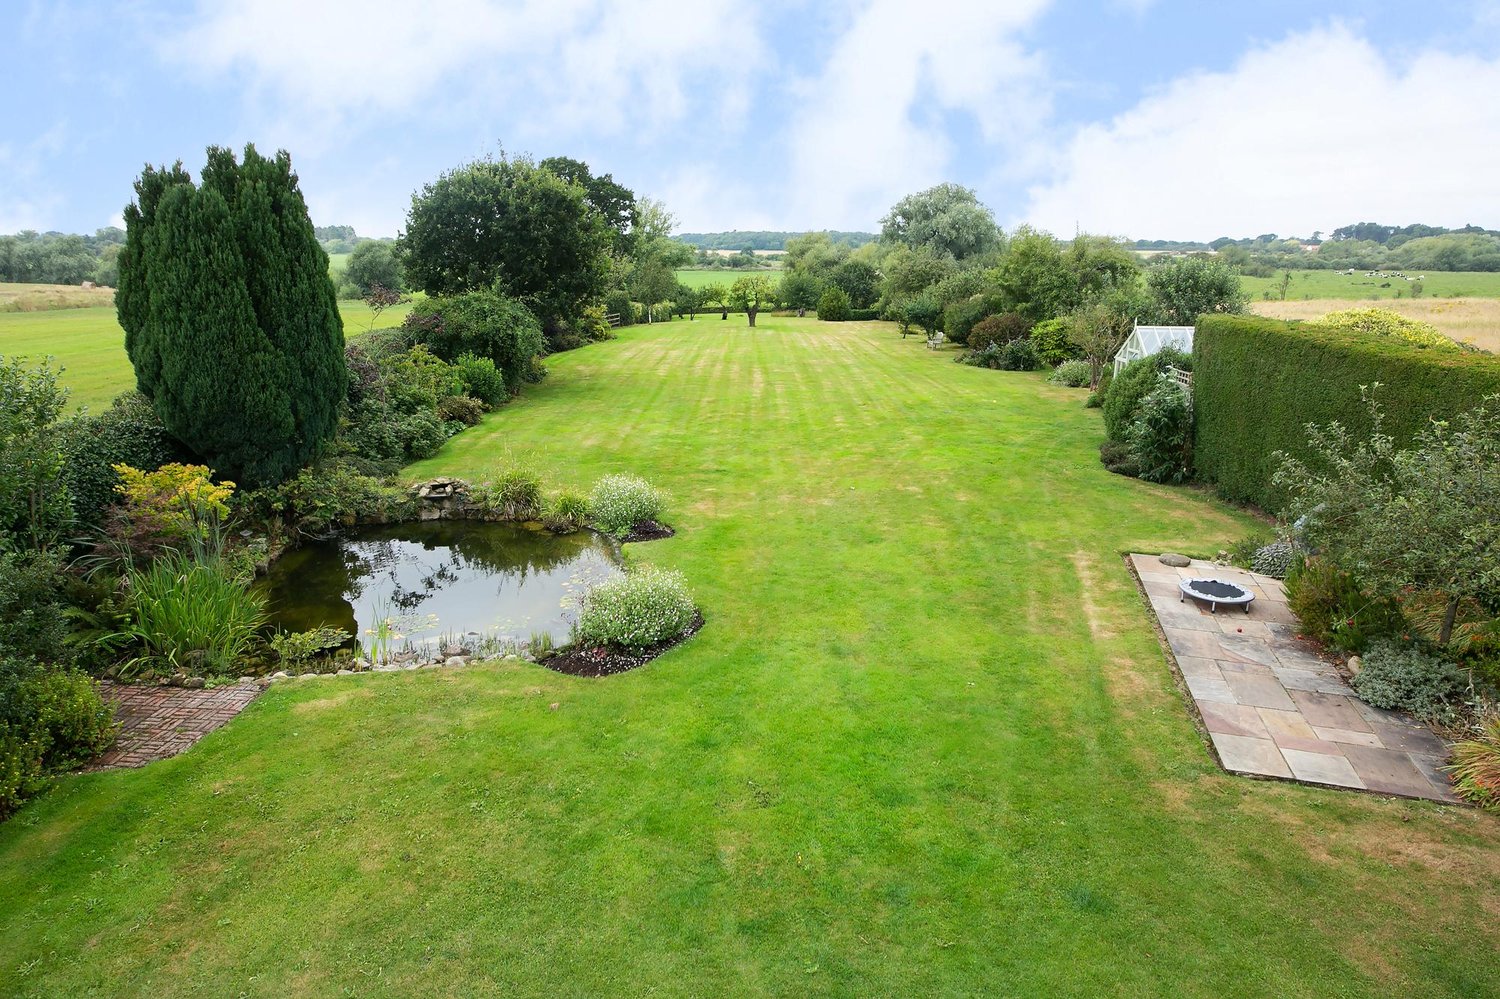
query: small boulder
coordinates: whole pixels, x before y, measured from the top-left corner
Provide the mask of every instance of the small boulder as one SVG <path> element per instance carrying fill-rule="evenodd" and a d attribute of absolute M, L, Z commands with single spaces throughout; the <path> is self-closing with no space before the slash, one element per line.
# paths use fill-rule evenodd
<path fill-rule="evenodd" d="M 340 669 L 337 671 L 337 675 L 342 676 L 353 675 L 354 671 L 349 669 Z"/>
<path fill-rule="evenodd" d="M 1351 676 L 1358 675 L 1362 668 L 1362 661 L 1360 657 L 1356 655 L 1349 658 L 1347 664 Z"/>
<path fill-rule="evenodd" d="M 468 659 L 462 655 L 455 655 L 446 658 L 444 665 L 449 666 L 462 666 L 467 664 Z"/>
<path fill-rule="evenodd" d="M 200 676 L 192 676 L 184 679 L 181 683 L 182 687 L 190 689 L 202 689 L 206 687 L 206 679 Z"/>
<path fill-rule="evenodd" d="M 284 680 L 289 678 L 290 674 L 285 671 L 279 671 L 271 675 L 271 680 Z"/>
<path fill-rule="evenodd" d="M 1159 562 L 1164 565 L 1176 568 L 1183 568 L 1191 565 L 1191 560 L 1185 556 L 1177 553 L 1164 553 L 1159 556 Z"/>

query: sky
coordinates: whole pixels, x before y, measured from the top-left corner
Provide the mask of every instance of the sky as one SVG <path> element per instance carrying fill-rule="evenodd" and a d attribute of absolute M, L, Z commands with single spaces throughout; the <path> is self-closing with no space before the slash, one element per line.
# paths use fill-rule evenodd
<path fill-rule="evenodd" d="M 1356 222 L 1500 225 L 1500 1 L 1203 3 L 1199 0 L 614 0 L 222 0 L 215 2 L 0 0 L 8 37 L 0 67 L 0 233 L 29 229 L 86 232 L 119 222 L 142 165 L 181 162 L 196 173 L 210 144 L 290 151 L 315 224 L 349 224 L 365 236 L 396 236 L 415 192 L 448 169 L 494 154 L 577 157 L 641 195 L 663 200 L 685 232 L 737 229 L 873 230 L 900 197 L 948 180 L 973 188 L 1007 230 L 1024 223 L 1064 236 L 1083 231 L 1153 240 L 1309 234 Z"/>

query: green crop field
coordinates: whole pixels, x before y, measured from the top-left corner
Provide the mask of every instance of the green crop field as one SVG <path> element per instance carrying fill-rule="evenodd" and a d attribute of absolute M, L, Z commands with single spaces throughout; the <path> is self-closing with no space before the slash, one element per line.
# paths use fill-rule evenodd
<path fill-rule="evenodd" d="M 1113 476 L 1099 465 L 1100 414 L 1038 375 L 965 368 L 882 325 L 762 317 L 760 322 L 664 323 L 548 359 L 549 376 L 408 474 L 483 477 L 522 459 L 555 487 L 584 488 L 604 473 L 639 473 L 669 492 L 674 538 L 626 548 L 628 560 L 683 570 L 707 618 L 700 634 L 642 669 L 605 679 L 573 679 L 523 662 L 277 684 L 234 721 L 180 756 L 145 768 L 71 776 L 0 829 L 0 995 L 403 995 L 1494 996 L 1500 935 L 1500 823 L 1477 811 L 1226 775 L 1208 755 L 1120 552 L 1135 550 L 1212 554 L 1253 525 L 1206 493 Z"/>
<path fill-rule="evenodd" d="M 749 274 L 762 274 L 774 280 L 779 280 L 780 274 L 779 269 L 739 269 L 723 268 L 719 269 L 683 268 L 675 272 L 678 281 L 693 288 L 700 288 L 714 283 L 722 284 L 727 288 L 739 277 Z"/>
<path fill-rule="evenodd" d="M 1292 280 L 1286 295 L 1287 300 L 1318 299 L 1363 299 L 1412 298 L 1412 282 L 1400 277 L 1369 277 L 1363 270 L 1347 276 L 1338 271 L 1322 270 L 1292 270 Z M 1500 272 L 1404 272 L 1412 279 L 1421 278 L 1421 297 L 1500 297 Z M 1241 277 L 1241 286 L 1252 301 L 1280 298 L 1281 271 L 1273 278 Z M 1387 269 L 1386 274 L 1396 273 Z"/>
<path fill-rule="evenodd" d="M 124 335 L 112 306 L 0 314 L 0 356 L 16 356 L 39 360 L 50 356 L 66 370 L 60 382 L 69 389 L 71 403 L 97 411 L 106 407 L 117 394 L 134 386 L 133 372 L 124 350 Z M 354 337 L 370 328 L 371 310 L 364 302 L 356 300 L 339 302 L 347 336 Z M 399 325 L 412 306 L 404 305 L 385 310 L 378 319 L 378 327 Z"/>

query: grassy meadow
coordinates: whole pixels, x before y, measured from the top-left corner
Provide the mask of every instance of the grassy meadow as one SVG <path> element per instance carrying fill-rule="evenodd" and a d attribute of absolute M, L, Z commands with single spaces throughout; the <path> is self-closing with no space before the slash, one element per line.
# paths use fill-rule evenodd
<path fill-rule="evenodd" d="M 1292 280 L 1287 292 L 1287 301 L 1328 299 L 1355 300 L 1412 298 L 1412 282 L 1394 277 L 1367 277 L 1367 272 L 1358 270 L 1347 276 L 1338 271 L 1322 270 L 1292 270 Z M 1500 298 L 1500 272 L 1404 272 L 1414 279 L 1421 277 L 1422 292 L 1418 300 L 1434 297 Z M 1282 271 L 1270 278 L 1241 277 L 1241 286 L 1253 302 L 1267 301 L 1267 296 L 1279 300 Z"/>
<path fill-rule="evenodd" d="M 0 356 L 28 358 L 37 361 L 50 356 L 65 369 L 60 382 L 70 390 L 70 402 L 96 412 L 106 407 L 117 394 L 134 386 L 134 375 L 124 348 L 124 333 L 118 323 L 113 305 L 82 308 L 55 308 L 47 311 L 0 313 Z M 339 305 L 347 336 L 354 337 L 370 328 L 372 317 L 370 308 L 361 300 L 340 300 Z M 404 305 L 385 310 L 378 318 L 378 327 L 399 326 L 412 306 Z"/>
<path fill-rule="evenodd" d="M 723 284 L 726 288 L 734 283 L 737 278 L 750 274 L 761 274 L 776 280 L 780 278 L 779 268 L 736 269 L 724 268 L 719 269 L 709 268 L 681 268 L 675 272 L 678 281 L 692 288 L 699 288 L 716 283 Z"/>
<path fill-rule="evenodd" d="M 275 685 L 233 722 L 183 755 L 143 769 L 74 776 L 0 828 L 0 995 L 779 995 L 1482 996 L 1500 993 L 1493 957 L 1500 947 L 1500 821 L 1474 810 L 1231 777 L 1215 766 L 1177 688 L 1122 551 L 1214 552 L 1253 525 L 1204 493 L 1112 476 L 1099 465 L 1100 414 L 1038 375 L 965 368 L 880 324 L 829 324 L 763 315 L 754 331 L 741 318 L 630 327 L 618 339 L 550 358 L 548 378 L 408 473 L 483 478 L 522 460 L 555 487 L 584 488 L 606 472 L 639 473 L 668 491 L 675 538 L 627 548 L 627 558 L 683 570 L 708 620 L 699 635 L 642 669 L 602 680 L 570 678 L 522 662 Z"/>

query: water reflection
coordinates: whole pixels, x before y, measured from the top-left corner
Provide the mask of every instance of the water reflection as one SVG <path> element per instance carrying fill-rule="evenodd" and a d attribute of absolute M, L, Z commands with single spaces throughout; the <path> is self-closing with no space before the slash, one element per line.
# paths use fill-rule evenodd
<path fill-rule="evenodd" d="M 559 642 L 566 641 L 581 593 L 593 584 L 620 574 L 618 547 L 610 540 L 588 531 L 560 537 L 514 525 L 459 521 L 427 521 L 362 529 L 337 539 L 309 543 L 279 559 L 259 586 L 267 593 L 274 625 L 292 631 L 326 626 L 342 628 L 363 639 L 384 618 L 394 619 L 403 643 L 430 644 L 442 636 L 481 635 L 522 641 L 543 631 Z"/>

